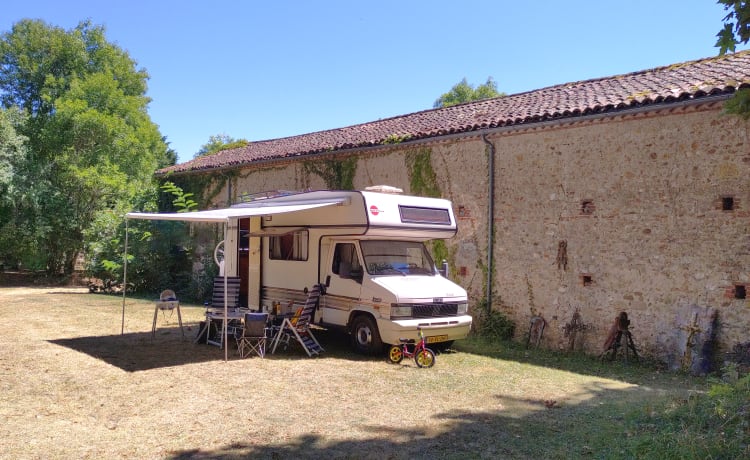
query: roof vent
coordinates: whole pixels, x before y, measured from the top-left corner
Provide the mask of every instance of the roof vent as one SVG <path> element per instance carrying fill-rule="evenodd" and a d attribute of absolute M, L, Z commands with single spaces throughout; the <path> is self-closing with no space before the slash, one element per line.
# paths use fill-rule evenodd
<path fill-rule="evenodd" d="M 403 193 L 402 189 L 396 187 L 385 185 L 377 185 L 373 186 L 365 187 L 365 191 L 374 192 L 384 193 L 399 194 Z"/>

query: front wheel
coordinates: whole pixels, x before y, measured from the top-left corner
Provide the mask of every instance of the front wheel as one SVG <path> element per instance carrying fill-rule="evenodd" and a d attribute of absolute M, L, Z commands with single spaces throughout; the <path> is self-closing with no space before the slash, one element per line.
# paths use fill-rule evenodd
<path fill-rule="evenodd" d="M 393 363 L 396 364 L 400 363 L 403 359 L 403 351 L 401 347 L 395 345 L 390 348 L 388 356 L 389 360 Z"/>
<path fill-rule="evenodd" d="M 357 352 L 369 355 L 375 355 L 382 351 L 383 346 L 376 323 L 371 317 L 364 315 L 360 315 L 355 318 L 352 324 L 351 332 L 352 338 L 352 343 L 354 348 Z"/>
<path fill-rule="evenodd" d="M 425 348 L 418 351 L 415 356 L 415 361 L 418 367 L 423 368 L 429 368 L 433 366 L 435 362 L 435 355 L 433 351 L 428 348 Z"/>

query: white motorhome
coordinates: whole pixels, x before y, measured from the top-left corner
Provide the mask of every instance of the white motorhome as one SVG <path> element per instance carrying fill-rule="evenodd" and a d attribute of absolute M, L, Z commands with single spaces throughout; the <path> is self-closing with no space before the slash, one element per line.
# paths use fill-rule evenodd
<path fill-rule="evenodd" d="M 445 345 L 467 336 L 473 319 L 468 314 L 468 295 L 464 289 L 441 275 L 424 244 L 427 240 L 452 238 L 457 230 L 451 202 L 444 199 L 409 196 L 393 192 L 400 190 L 382 186 L 361 191 L 317 191 L 263 195 L 226 209 L 186 214 L 217 213 L 227 216 L 228 230 L 223 246 L 223 268 L 228 276 L 240 276 L 242 285 L 241 292 L 249 307 L 270 311 L 276 308 L 289 308 L 292 303 L 303 304 L 307 290 L 317 283 L 326 286 L 314 319 L 317 324 L 330 328 L 343 328 L 350 333 L 355 350 L 365 353 L 376 353 L 385 344 L 396 344 L 399 338 L 417 338 L 417 327 L 422 328 L 429 343 Z"/>

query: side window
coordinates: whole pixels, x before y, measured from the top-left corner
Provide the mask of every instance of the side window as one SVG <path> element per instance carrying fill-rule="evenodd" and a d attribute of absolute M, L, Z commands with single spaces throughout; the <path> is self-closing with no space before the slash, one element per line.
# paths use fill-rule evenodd
<path fill-rule="evenodd" d="M 363 275 L 363 270 L 356 250 L 356 246 L 352 243 L 338 243 L 335 248 L 333 261 L 332 272 L 343 278 L 353 279 L 361 283 Z"/>
<path fill-rule="evenodd" d="M 269 237 L 269 258 L 275 260 L 285 260 L 306 261 L 308 258 L 308 230 L 304 230 L 277 236 Z"/>

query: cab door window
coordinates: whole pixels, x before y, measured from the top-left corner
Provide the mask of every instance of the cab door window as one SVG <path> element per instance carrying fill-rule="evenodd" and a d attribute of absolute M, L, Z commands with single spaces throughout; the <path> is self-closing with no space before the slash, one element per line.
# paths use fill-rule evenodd
<path fill-rule="evenodd" d="M 352 279 L 361 284 L 363 276 L 363 268 L 358 256 L 355 243 L 337 243 L 334 252 L 333 263 L 331 269 L 333 273 L 338 275 L 342 278 L 348 279 Z"/>

